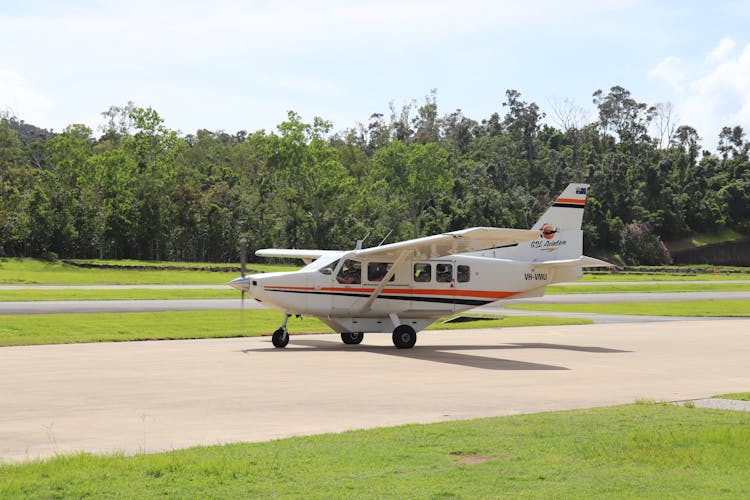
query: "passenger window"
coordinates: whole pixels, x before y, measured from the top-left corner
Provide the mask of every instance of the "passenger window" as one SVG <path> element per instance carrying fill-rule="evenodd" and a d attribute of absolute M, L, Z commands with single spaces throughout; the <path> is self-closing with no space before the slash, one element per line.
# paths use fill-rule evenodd
<path fill-rule="evenodd" d="M 426 283 L 431 281 L 431 265 L 428 263 L 416 263 L 413 268 L 414 272 L 413 276 L 414 282 Z"/>
<path fill-rule="evenodd" d="M 452 264 L 436 264 L 436 282 L 452 282 Z"/>
<path fill-rule="evenodd" d="M 336 277 L 336 279 L 339 283 L 346 284 L 361 284 L 361 262 L 349 259 L 344 261 L 344 262 L 339 272 Z"/>
<path fill-rule="evenodd" d="M 457 265 L 457 282 L 466 282 L 470 281 L 470 267 L 465 265 Z"/>
<path fill-rule="evenodd" d="M 367 271 L 368 271 L 367 275 L 368 281 L 375 282 L 383 281 L 382 280 L 393 265 L 392 263 L 382 263 L 372 262 L 368 264 Z M 394 281 L 396 275 L 392 275 L 389 281 Z"/>

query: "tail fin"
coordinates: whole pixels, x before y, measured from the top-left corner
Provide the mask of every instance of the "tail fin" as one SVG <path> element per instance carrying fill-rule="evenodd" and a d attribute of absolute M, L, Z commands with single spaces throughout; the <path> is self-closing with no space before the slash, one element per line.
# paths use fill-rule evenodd
<path fill-rule="evenodd" d="M 530 263 L 536 269 L 548 273 L 549 279 L 546 284 L 574 281 L 582 276 L 582 267 L 614 267 L 609 263 L 583 255 L 583 241 L 582 220 L 589 184 L 570 183 L 531 229 L 539 231 L 539 238 L 512 246 L 486 251 L 484 256 L 509 259 Z M 532 293 L 541 293 L 545 284 Z"/>
<path fill-rule="evenodd" d="M 581 229 L 584 208 L 589 184 L 571 183 L 564 190 L 531 229 L 534 230 L 547 231 L 543 234 L 549 234 L 549 231 L 556 231 L 574 229 Z"/>
<path fill-rule="evenodd" d="M 539 238 L 511 247 L 493 250 L 485 255 L 490 255 L 494 257 L 531 262 L 538 262 L 561 261 L 581 258 L 583 247 L 583 234 L 581 229 L 585 202 L 589 185 L 580 183 L 570 183 L 531 229 L 539 231 Z"/>

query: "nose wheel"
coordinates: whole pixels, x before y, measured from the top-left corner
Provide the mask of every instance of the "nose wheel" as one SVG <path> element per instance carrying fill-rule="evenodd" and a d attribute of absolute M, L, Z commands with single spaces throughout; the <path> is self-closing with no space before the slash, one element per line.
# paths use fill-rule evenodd
<path fill-rule="evenodd" d="M 289 341 L 289 337 L 287 327 L 287 323 L 290 315 L 286 313 L 282 326 L 273 333 L 272 338 L 272 342 L 275 348 L 282 348 L 286 347 Z"/>

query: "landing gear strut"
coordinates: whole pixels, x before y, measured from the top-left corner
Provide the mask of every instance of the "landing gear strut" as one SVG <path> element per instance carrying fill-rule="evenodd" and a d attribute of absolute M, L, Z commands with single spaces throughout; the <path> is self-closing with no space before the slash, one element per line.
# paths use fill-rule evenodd
<path fill-rule="evenodd" d="M 415 345 L 416 341 L 416 332 L 411 326 L 405 325 L 400 325 L 394 329 L 392 337 L 393 343 L 397 348 L 411 348 Z"/>
<path fill-rule="evenodd" d="M 360 344 L 362 341 L 364 336 L 363 332 L 342 332 L 341 335 L 342 340 L 345 344 L 349 344 L 351 345 L 356 344 Z"/>
<path fill-rule="evenodd" d="M 282 326 L 273 333 L 272 338 L 272 342 L 275 348 L 282 348 L 286 347 L 289 341 L 289 337 L 287 327 L 287 323 L 290 316 L 289 314 L 286 314 L 284 318 Z"/>

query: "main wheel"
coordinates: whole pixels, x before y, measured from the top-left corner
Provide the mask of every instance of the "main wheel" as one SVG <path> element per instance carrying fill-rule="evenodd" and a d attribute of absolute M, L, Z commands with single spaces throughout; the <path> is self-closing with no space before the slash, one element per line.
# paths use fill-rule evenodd
<path fill-rule="evenodd" d="M 343 343 L 352 345 L 355 344 L 359 344 L 362 342 L 364 334 L 361 332 L 342 332 L 341 337 Z"/>
<path fill-rule="evenodd" d="M 283 328 L 279 328 L 273 333 L 272 338 L 272 342 L 275 348 L 282 348 L 286 347 L 289 341 L 289 336 L 287 331 Z"/>
<path fill-rule="evenodd" d="M 392 340 L 395 347 L 400 348 L 411 348 L 415 345 L 416 341 L 416 334 L 415 330 L 411 327 L 407 325 L 400 325 L 393 331 Z"/>

